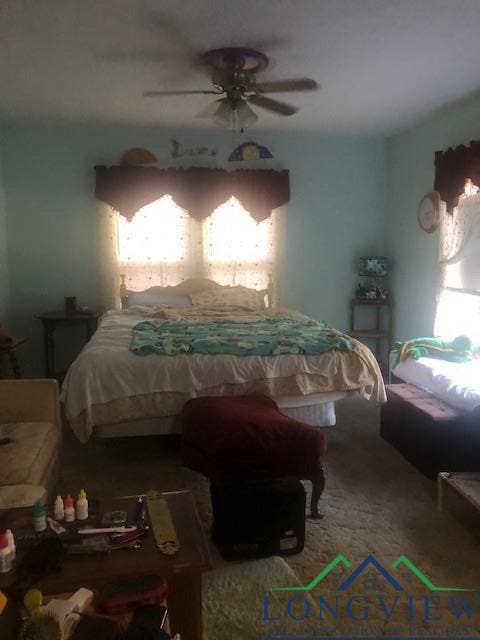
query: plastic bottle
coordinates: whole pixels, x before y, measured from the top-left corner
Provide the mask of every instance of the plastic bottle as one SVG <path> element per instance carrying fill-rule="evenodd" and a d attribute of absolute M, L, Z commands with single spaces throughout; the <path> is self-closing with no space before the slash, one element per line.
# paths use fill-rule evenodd
<path fill-rule="evenodd" d="M 11 570 L 12 564 L 11 555 L 8 538 L 6 533 L 0 535 L 0 573 L 6 573 Z"/>
<path fill-rule="evenodd" d="M 58 521 L 59 521 L 63 520 L 65 515 L 64 510 L 64 504 L 63 500 L 61 496 L 57 496 L 57 497 L 54 504 L 54 519 Z"/>
<path fill-rule="evenodd" d="M 88 502 L 86 494 L 82 488 L 78 495 L 76 506 L 76 516 L 78 520 L 86 520 L 88 517 Z"/>
<path fill-rule="evenodd" d="M 11 556 L 11 559 L 12 563 L 15 559 L 16 555 L 16 546 L 15 544 L 13 532 L 9 529 L 7 529 L 6 532 L 7 538 L 9 543 L 9 547 Z"/>
<path fill-rule="evenodd" d="M 41 532 L 45 530 L 47 525 L 46 520 L 46 514 L 45 509 L 43 505 L 40 501 L 36 501 L 34 508 L 34 528 L 35 532 Z"/>
<path fill-rule="evenodd" d="M 65 522 L 73 522 L 75 519 L 75 514 L 74 503 L 72 497 L 68 494 L 64 501 L 64 510 Z"/>

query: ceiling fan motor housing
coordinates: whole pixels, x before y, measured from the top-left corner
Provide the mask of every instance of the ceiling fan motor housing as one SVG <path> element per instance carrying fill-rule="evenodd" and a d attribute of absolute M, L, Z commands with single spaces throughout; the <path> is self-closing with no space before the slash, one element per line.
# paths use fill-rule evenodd
<path fill-rule="evenodd" d="M 219 71 L 232 70 L 240 71 L 241 70 L 250 74 L 257 73 L 263 71 L 268 67 L 269 59 L 265 54 L 250 48 L 228 47 L 208 51 L 201 55 L 204 63 Z"/>

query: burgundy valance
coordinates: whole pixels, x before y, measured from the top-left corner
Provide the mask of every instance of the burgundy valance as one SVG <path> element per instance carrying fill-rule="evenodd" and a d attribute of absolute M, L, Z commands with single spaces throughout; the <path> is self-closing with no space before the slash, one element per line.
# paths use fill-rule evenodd
<path fill-rule="evenodd" d="M 278 171 L 270 170 L 237 170 L 229 172 L 225 170 L 208 168 L 166 169 L 143 166 L 95 166 L 96 178 L 95 197 L 110 205 L 123 216 L 130 220 L 138 210 L 167 194 L 171 195 L 175 202 L 197 220 L 202 220 L 232 196 L 236 197 L 255 220 L 260 221 L 271 215 L 272 210 L 288 202 L 290 198 L 289 174 L 287 170 Z"/>
<path fill-rule="evenodd" d="M 434 189 L 439 192 L 442 200 L 446 202 L 447 212 L 452 213 L 454 208 L 458 205 L 459 197 L 464 193 L 465 181 L 470 178 L 475 185 L 480 186 L 480 141 L 471 141 L 469 146 L 462 145 L 455 148 L 450 148 L 445 151 L 439 151 L 435 153 L 435 176 Z"/>

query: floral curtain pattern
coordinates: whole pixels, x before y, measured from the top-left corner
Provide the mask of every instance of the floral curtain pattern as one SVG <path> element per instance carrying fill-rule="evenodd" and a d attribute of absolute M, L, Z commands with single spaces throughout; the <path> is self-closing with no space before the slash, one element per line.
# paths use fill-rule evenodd
<path fill-rule="evenodd" d="M 480 295 L 476 295 L 480 290 L 480 194 L 476 186 L 467 180 L 465 191 L 452 215 L 448 213 L 444 203 L 440 233 L 439 270 L 437 300 L 437 310 L 435 322 L 435 334 L 451 338 L 462 333 L 475 337 L 480 334 Z"/>

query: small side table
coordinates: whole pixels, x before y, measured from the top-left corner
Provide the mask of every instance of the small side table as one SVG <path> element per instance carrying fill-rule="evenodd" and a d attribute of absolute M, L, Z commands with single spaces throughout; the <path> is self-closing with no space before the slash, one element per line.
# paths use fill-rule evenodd
<path fill-rule="evenodd" d="M 46 364 L 46 378 L 57 378 L 58 374 L 55 367 L 55 348 L 54 335 L 55 329 L 58 324 L 69 324 L 73 325 L 84 324 L 86 331 L 86 342 L 90 339 L 96 328 L 98 320 L 101 314 L 92 312 L 88 313 L 67 313 L 64 311 L 56 311 L 39 314 L 34 317 L 42 321 L 44 333 L 44 340 Z"/>
<path fill-rule="evenodd" d="M 8 356 L 12 370 L 14 375 L 17 379 L 21 378 L 21 372 L 16 356 L 16 352 L 17 348 L 26 343 L 30 339 L 27 337 L 14 337 L 8 342 L 0 343 L 0 359 L 4 356 Z"/>
<path fill-rule="evenodd" d="M 389 299 L 383 301 L 353 298 L 350 302 L 350 328 L 349 335 L 358 339 L 373 339 L 375 342 L 375 356 L 379 361 L 381 357 L 380 349 L 382 340 L 385 340 L 387 354 L 390 352 L 393 335 L 393 318 L 392 301 Z M 360 307 L 369 307 L 375 310 L 374 321 L 374 326 L 371 328 L 361 329 L 356 326 L 356 310 Z M 382 309 L 386 312 L 387 316 L 384 328 L 382 328 L 381 314 Z M 389 369 L 384 365 L 385 370 Z"/>

